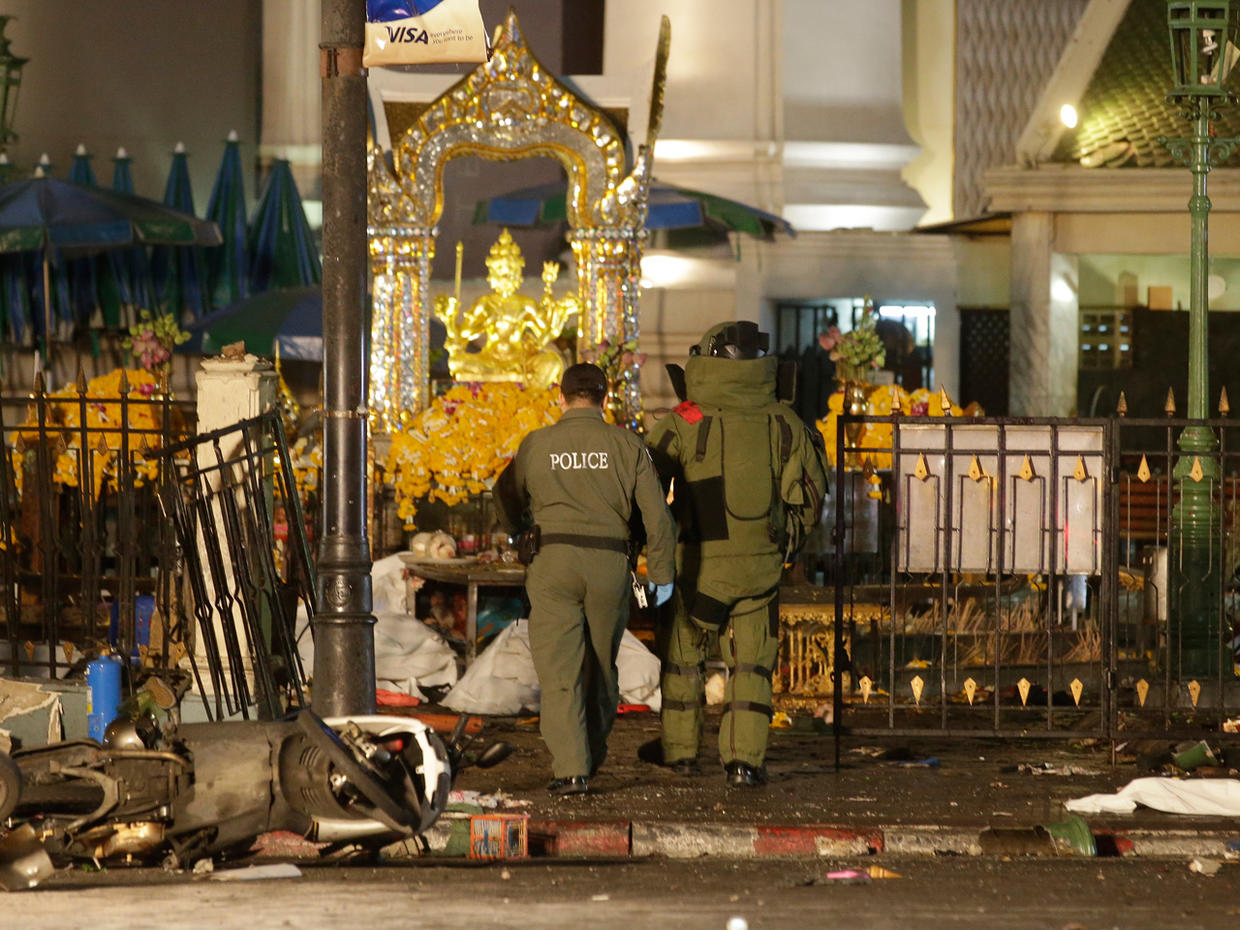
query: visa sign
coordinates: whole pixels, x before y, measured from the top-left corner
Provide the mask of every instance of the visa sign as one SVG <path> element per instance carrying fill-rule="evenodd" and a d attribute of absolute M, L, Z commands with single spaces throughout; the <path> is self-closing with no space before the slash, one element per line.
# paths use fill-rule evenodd
<path fill-rule="evenodd" d="M 362 64 L 367 67 L 445 62 L 482 62 L 487 60 L 486 34 L 477 0 L 367 0 L 366 38 Z"/>

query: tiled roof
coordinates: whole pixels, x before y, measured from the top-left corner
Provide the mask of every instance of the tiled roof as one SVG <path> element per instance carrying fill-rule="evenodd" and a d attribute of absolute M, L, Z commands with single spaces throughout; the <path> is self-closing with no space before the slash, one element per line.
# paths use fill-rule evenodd
<path fill-rule="evenodd" d="M 1166 0 L 1132 0 L 1078 106 L 1078 127 L 1064 133 L 1051 161 L 1078 162 L 1080 158 L 1109 144 L 1126 140 L 1135 148 L 1135 155 L 1124 164 L 1139 167 L 1164 167 L 1176 164 L 1167 151 L 1156 141 L 1159 136 L 1186 136 L 1191 128 L 1176 106 L 1165 99 L 1172 82 Z M 1218 135 L 1240 136 L 1240 105 L 1223 105 L 1215 127 Z M 1240 166 L 1240 157 L 1234 155 L 1226 164 Z"/>

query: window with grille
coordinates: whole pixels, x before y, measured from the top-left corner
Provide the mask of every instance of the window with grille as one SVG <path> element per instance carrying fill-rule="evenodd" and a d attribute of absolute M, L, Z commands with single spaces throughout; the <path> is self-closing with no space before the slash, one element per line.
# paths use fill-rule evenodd
<path fill-rule="evenodd" d="M 1130 310 L 1117 308 L 1082 308 L 1080 312 L 1079 356 L 1079 370 L 1112 370 L 1132 367 L 1132 314 Z"/>

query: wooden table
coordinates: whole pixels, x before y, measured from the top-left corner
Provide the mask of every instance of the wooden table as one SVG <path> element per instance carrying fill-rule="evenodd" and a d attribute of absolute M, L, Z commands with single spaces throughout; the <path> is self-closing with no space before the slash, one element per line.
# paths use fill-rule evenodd
<path fill-rule="evenodd" d="M 477 645 L 477 613 L 478 589 L 486 587 L 519 587 L 524 585 L 526 572 L 525 567 L 515 562 L 480 562 L 475 558 L 436 559 L 420 558 L 409 552 L 400 552 L 399 556 L 406 567 L 417 576 L 434 581 L 465 586 L 467 594 L 466 635 L 466 662 L 471 663 L 475 657 Z"/>

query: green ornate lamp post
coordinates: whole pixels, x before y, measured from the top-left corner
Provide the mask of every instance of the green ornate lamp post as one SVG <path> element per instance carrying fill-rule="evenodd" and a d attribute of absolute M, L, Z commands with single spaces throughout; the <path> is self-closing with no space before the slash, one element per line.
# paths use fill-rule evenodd
<path fill-rule="evenodd" d="M 1188 402 L 1188 419 L 1202 421 L 1207 418 L 1208 390 L 1207 298 L 1209 201 L 1205 182 L 1212 165 L 1228 158 L 1240 140 L 1212 136 L 1211 127 L 1219 106 L 1232 101 L 1224 85 L 1236 48 L 1228 42 L 1232 28 L 1229 0 L 1168 0 L 1167 4 L 1174 82 L 1169 99 L 1181 106 L 1192 125 L 1191 137 L 1159 140 L 1177 160 L 1191 168 L 1194 188 L 1188 204 L 1191 218 Z M 1187 677 L 1218 675 L 1221 661 L 1220 592 L 1221 555 L 1219 547 L 1221 511 L 1216 497 L 1219 475 L 1216 437 L 1211 429 L 1202 423 L 1185 427 L 1177 442 L 1182 454 L 1173 471 L 1180 496 L 1170 519 L 1169 663 L 1172 672 Z"/>
<path fill-rule="evenodd" d="M 28 59 L 15 56 L 10 49 L 10 41 L 4 33 L 8 23 L 14 17 L 3 14 L 0 18 L 0 153 L 5 152 L 9 143 L 16 141 L 18 137 L 12 127 L 15 119 L 17 99 L 20 90 L 22 70 Z"/>

